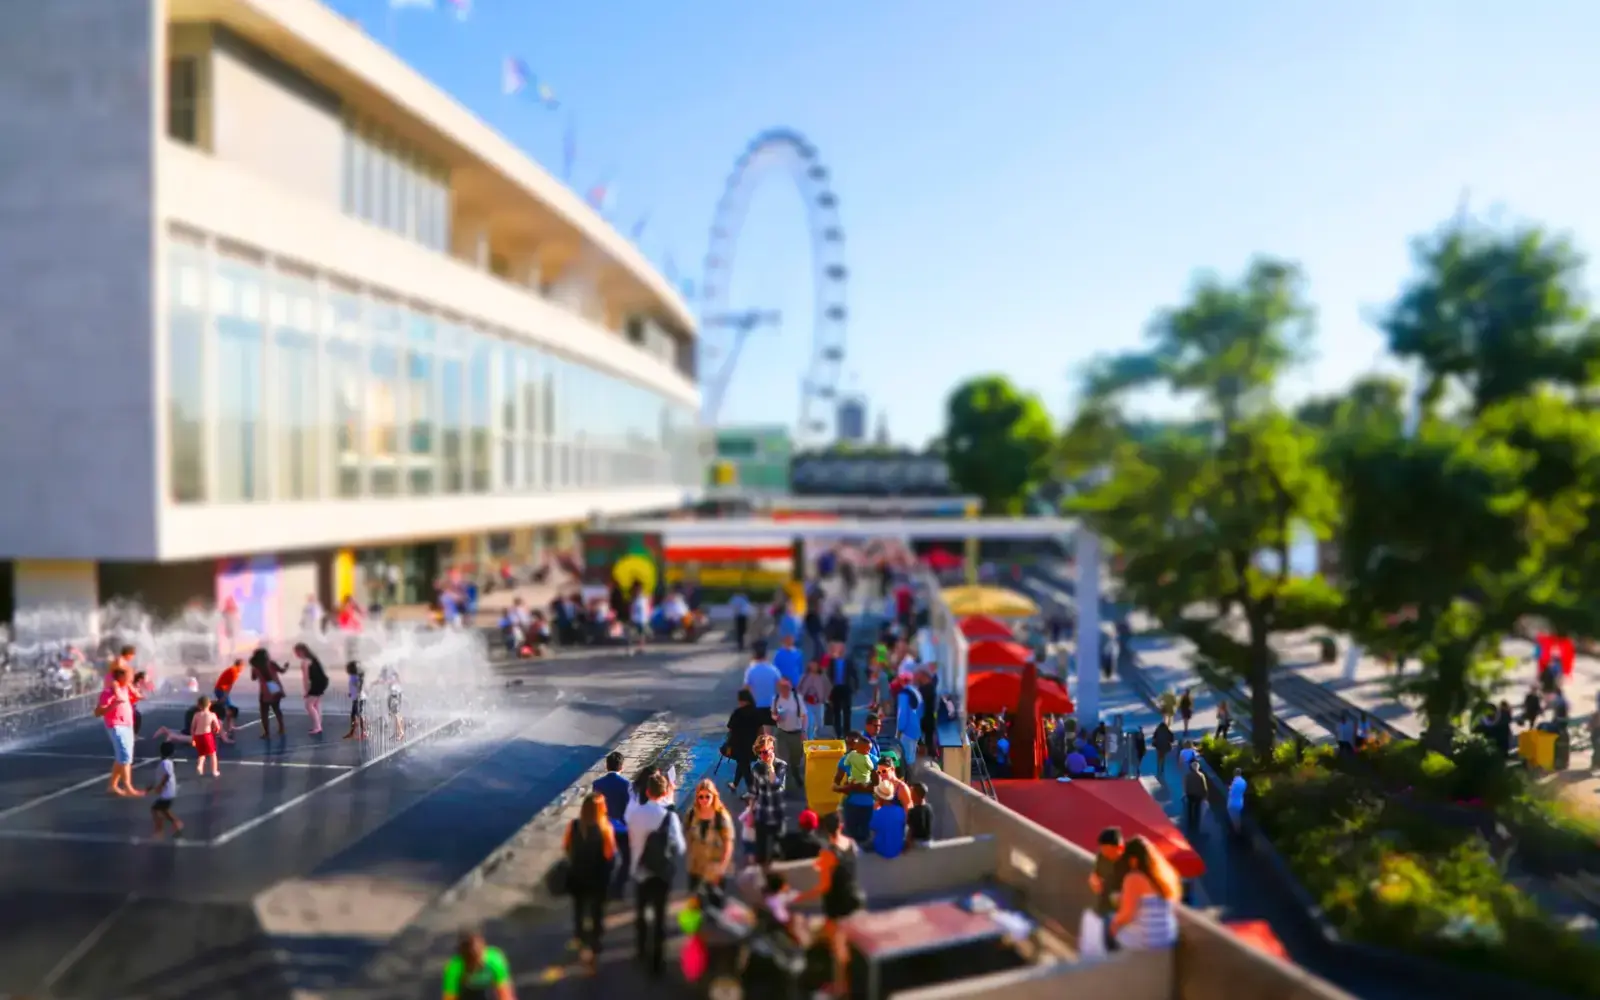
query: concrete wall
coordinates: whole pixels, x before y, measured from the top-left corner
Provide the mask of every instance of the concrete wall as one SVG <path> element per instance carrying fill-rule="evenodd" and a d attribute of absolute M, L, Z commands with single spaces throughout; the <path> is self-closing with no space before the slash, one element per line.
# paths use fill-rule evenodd
<path fill-rule="evenodd" d="M 165 36 L 160 0 L 52 0 L 0 4 L 0 352 L 0 512 L 0 555 L 43 559 L 146 558 L 155 552 L 157 489 L 156 377 L 152 336 L 154 142 Z"/>
<path fill-rule="evenodd" d="M 344 131 L 338 98 L 281 63 L 225 31 L 216 30 L 211 56 L 209 105 L 212 154 L 333 212 L 342 210 Z"/>
<path fill-rule="evenodd" d="M 992 836 L 998 860 L 997 880 L 1023 893 L 1029 913 L 1068 940 L 1075 940 L 1082 913 L 1094 902 L 1087 881 L 1093 867 L 1093 855 L 939 771 L 923 772 L 936 818 L 935 833 L 939 836 Z M 1248 944 L 1214 920 L 1184 906 L 1179 913 L 1180 937 L 1175 956 L 1174 1000 L 1236 1000 L 1259 997 L 1281 1000 L 1353 1000 L 1340 990 L 1292 964 L 1273 957 Z"/>
<path fill-rule="evenodd" d="M 99 603 L 97 565 L 88 561 L 39 561 L 19 560 L 13 566 L 13 636 L 22 643 L 55 640 L 83 641 L 95 633 Z"/>
<path fill-rule="evenodd" d="M 1061 1000 L 1065 998 L 1090 998 L 1110 1000 L 1169 1000 L 1173 995 L 1175 969 L 1171 952 L 1122 952 L 1100 960 L 1083 963 L 1053 963 L 957 981 L 926 988 L 894 993 L 895 1000 Z M 1261 995 L 1240 993 L 1237 1000 L 1254 1000 Z"/>

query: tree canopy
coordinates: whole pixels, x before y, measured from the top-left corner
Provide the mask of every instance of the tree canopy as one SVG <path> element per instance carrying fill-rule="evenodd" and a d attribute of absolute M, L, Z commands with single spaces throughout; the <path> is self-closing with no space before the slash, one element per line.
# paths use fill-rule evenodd
<path fill-rule="evenodd" d="M 1252 732 L 1260 748 L 1271 749 L 1272 726 L 1270 635 L 1326 613 L 1335 595 L 1320 581 L 1295 579 L 1289 551 L 1298 535 L 1309 530 L 1326 537 L 1338 515 L 1337 490 L 1318 460 L 1315 432 L 1277 404 L 1278 381 L 1305 355 L 1312 320 L 1297 267 L 1274 259 L 1259 259 L 1234 283 L 1209 276 L 1198 283 L 1185 304 L 1159 314 L 1149 329 L 1149 350 L 1106 359 L 1089 367 L 1083 389 L 1084 406 L 1066 435 L 1063 452 L 1082 469 L 1099 463 L 1098 482 L 1068 502 L 1068 508 L 1116 546 L 1125 557 L 1122 584 L 1132 601 L 1193 642 L 1205 659 L 1248 682 L 1252 703 Z M 1198 422 L 1153 429 L 1126 417 L 1128 394 L 1154 385 L 1192 401 Z"/>
<path fill-rule="evenodd" d="M 943 446 L 952 481 L 962 492 L 981 498 L 989 513 L 1019 513 L 1032 491 L 1047 473 L 1056 435 L 1047 410 L 1037 396 L 1020 390 L 1002 375 L 988 375 L 969 380 L 956 388 L 948 398 Z"/>
<path fill-rule="evenodd" d="M 1146 350 L 1099 360 L 1085 374 L 1080 407 L 1054 452 L 1059 472 L 1076 477 L 1094 470 L 1096 484 L 1067 502 L 1123 554 L 1128 597 L 1194 642 L 1203 657 L 1245 679 L 1252 694 L 1252 732 L 1261 747 L 1271 743 L 1271 634 L 1317 621 L 1349 632 L 1370 648 L 1421 662 L 1403 685 L 1420 703 L 1431 734 L 1443 736 L 1495 689 L 1503 638 L 1538 625 L 1589 637 L 1600 634 L 1600 603 L 1585 598 L 1600 582 L 1600 413 L 1591 390 L 1600 378 L 1600 330 L 1582 290 L 1583 259 L 1569 242 L 1534 226 L 1497 229 L 1460 219 L 1414 245 L 1417 271 L 1377 322 L 1392 354 L 1418 371 L 1416 397 L 1400 378 L 1365 375 L 1341 393 L 1313 398 L 1288 411 L 1279 400 L 1283 376 L 1309 355 L 1312 314 L 1298 269 L 1279 260 L 1257 259 L 1237 281 L 1203 278 L 1181 306 L 1156 314 Z M 1288 570 L 1290 546 L 1306 535 L 1332 539 L 1338 559 L 1335 577 L 1295 578 Z M 1138 420 L 1126 411 L 1131 391 L 1157 386 L 1192 404 L 1188 418 L 1159 423 Z"/>

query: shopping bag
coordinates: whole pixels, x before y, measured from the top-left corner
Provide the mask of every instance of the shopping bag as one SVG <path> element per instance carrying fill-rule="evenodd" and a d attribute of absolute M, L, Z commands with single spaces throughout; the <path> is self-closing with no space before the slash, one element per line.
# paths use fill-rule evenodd
<path fill-rule="evenodd" d="M 1093 910 L 1086 910 L 1082 916 L 1077 944 L 1080 960 L 1091 960 L 1105 957 L 1107 953 L 1106 944 L 1106 924 L 1104 919 Z"/>

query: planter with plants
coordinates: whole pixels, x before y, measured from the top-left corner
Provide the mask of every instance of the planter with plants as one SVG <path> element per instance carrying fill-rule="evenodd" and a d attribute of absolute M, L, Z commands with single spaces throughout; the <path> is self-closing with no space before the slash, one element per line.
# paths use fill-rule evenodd
<path fill-rule="evenodd" d="M 1525 779 L 1504 767 L 1481 764 L 1486 749 L 1464 740 L 1451 759 L 1409 742 L 1378 744 L 1350 758 L 1339 758 L 1331 748 L 1281 745 L 1270 760 L 1259 761 L 1248 749 L 1207 738 L 1200 751 L 1219 776 L 1241 768 L 1250 782 L 1246 812 L 1315 909 L 1313 916 L 1342 941 L 1357 945 L 1372 956 L 1395 952 L 1437 965 L 1453 979 L 1463 975 L 1510 980 L 1518 997 L 1540 989 L 1562 994 L 1600 995 L 1600 948 L 1555 922 L 1506 877 L 1478 818 L 1484 808 L 1513 800 Z"/>

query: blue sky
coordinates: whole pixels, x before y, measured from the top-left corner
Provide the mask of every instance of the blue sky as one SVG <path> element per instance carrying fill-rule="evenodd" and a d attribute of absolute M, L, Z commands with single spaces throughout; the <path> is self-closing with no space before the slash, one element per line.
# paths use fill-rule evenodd
<path fill-rule="evenodd" d="M 579 189 L 608 176 L 615 185 L 619 229 L 650 212 L 642 247 L 659 261 L 669 251 L 687 272 L 699 269 L 713 208 L 736 157 L 755 133 L 780 125 L 808 134 L 836 179 L 850 268 L 849 382 L 886 411 L 894 438 L 918 444 L 938 431 L 948 389 L 976 371 L 1003 371 L 1066 417 L 1073 374 L 1093 354 L 1137 345 L 1152 311 L 1179 300 L 1198 268 L 1237 274 L 1261 250 L 1301 261 L 1319 309 L 1319 355 L 1288 387 L 1292 396 L 1336 387 L 1382 363 L 1379 340 L 1366 319 L 1393 295 L 1410 270 L 1408 239 L 1451 216 L 1465 191 L 1477 209 L 1547 222 L 1591 248 L 1600 243 L 1600 59 L 1600 2 L 1580 0 L 1512 4 L 1497 0 L 1291 0 L 1091 2 L 1076 0 L 479 0 L 464 24 L 442 12 L 400 11 L 393 41 L 399 54 L 557 172 L 566 110 L 577 116 Z M 794 422 L 812 332 L 808 226 L 795 191 L 770 175 L 757 192 L 738 251 L 732 295 L 737 305 L 783 310 L 783 329 L 750 342 L 721 414 L 725 422 Z M 517 54 L 554 87 L 566 106 L 557 114 L 500 95 L 499 65 L 504 55 Z M 387 0 L 334 0 L 384 38 Z"/>

